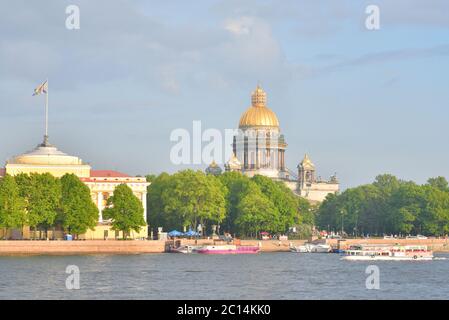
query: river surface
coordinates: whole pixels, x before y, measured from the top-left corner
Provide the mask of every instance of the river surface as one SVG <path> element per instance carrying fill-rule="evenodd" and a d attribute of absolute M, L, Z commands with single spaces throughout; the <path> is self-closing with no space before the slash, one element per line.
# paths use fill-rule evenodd
<path fill-rule="evenodd" d="M 442 260 L 401 262 L 389 261 L 371 263 L 365 262 L 341 261 L 338 254 L 263 253 L 255 255 L 194 255 L 172 254 L 123 255 L 52 256 L 0 257 L 0 299 L 449 299 L 449 255 L 445 254 L 436 255 Z M 66 279 L 71 275 L 66 273 L 66 267 L 73 264 L 79 268 L 79 290 L 70 290 L 66 288 Z M 370 265 L 376 265 L 379 269 L 379 289 L 368 290 L 366 286 L 367 273 L 366 268 Z M 71 285 L 76 277 L 72 276 L 68 281 Z"/>

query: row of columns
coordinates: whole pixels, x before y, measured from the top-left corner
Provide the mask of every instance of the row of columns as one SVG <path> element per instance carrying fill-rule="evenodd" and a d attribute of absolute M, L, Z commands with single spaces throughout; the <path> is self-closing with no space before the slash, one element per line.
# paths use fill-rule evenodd
<path fill-rule="evenodd" d="M 105 207 L 103 204 L 104 200 L 104 193 L 108 193 L 108 197 L 112 196 L 113 192 L 98 192 L 97 195 L 97 205 L 99 212 L 99 222 L 102 223 L 103 221 L 102 211 L 103 211 Z M 146 213 L 147 209 L 146 192 L 142 192 L 141 194 L 140 192 L 140 197 L 138 197 L 142 204 L 144 211 L 144 217 L 145 223 L 147 220 Z"/>
<path fill-rule="evenodd" d="M 244 169 L 251 169 L 270 168 L 275 169 L 284 170 L 285 166 L 285 150 L 258 149 L 257 151 L 249 151 L 245 150 L 244 155 Z M 276 162 L 278 163 L 273 163 L 273 161 Z"/>

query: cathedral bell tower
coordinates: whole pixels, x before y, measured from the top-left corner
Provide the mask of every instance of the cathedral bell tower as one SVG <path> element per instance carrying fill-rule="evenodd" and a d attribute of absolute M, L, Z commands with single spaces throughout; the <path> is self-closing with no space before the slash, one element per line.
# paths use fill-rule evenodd
<path fill-rule="evenodd" d="M 312 184 L 316 182 L 315 166 L 312 162 L 307 154 L 306 154 L 301 162 L 298 166 L 298 179 L 299 187 L 301 190 L 311 186 Z"/>

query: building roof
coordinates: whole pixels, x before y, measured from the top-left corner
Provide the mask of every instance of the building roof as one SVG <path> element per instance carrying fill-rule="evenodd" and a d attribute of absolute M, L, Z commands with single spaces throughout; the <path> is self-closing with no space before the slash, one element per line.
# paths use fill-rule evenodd
<path fill-rule="evenodd" d="M 112 170 L 91 170 L 89 177 L 80 178 L 80 180 L 86 183 L 143 183 L 149 185 L 145 177 L 134 177 L 130 175 L 116 171 Z"/>
<path fill-rule="evenodd" d="M 56 146 L 52 145 L 48 142 L 48 136 L 44 136 L 44 142 L 38 145 L 32 150 L 20 155 L 16 156 L 6 162 L 9 164 L 30 165 L 54 165 L 75 166 L 84 165 L 81 159 L 75 156 L 70 156 L 59 150 L 58 150 Z"/>
<path fill-rule="evenodd" d="M 90 173 L 90 177 L 133 177 L 127 174 L 112 170 L 91 170 Z"/>

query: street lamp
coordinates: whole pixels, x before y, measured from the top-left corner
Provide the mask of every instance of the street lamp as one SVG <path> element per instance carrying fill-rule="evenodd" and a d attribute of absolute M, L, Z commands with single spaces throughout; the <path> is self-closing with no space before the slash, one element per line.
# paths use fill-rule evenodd
<path fill-rule="evenodd" d="M 340 210 L 341 218 L 341 236 L 343 236 L 344 228 L 344 222 L 343 215 L 344 211 L 342 210 Z"/>

